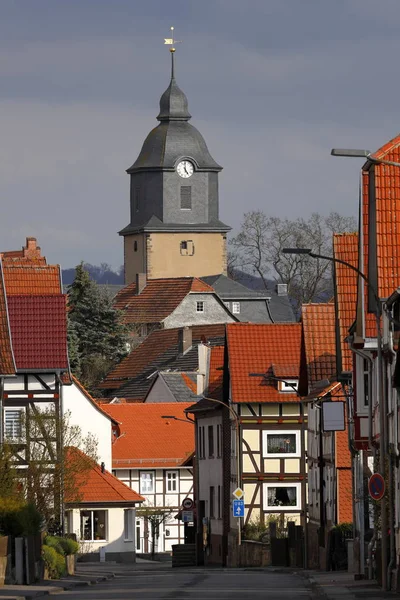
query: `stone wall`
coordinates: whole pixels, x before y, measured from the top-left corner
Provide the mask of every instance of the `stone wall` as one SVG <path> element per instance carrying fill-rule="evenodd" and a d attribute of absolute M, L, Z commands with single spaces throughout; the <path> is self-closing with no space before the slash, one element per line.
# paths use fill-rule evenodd
<path fill-rule="evenodd" d="M 249 540 L 243 540 L 241 546 L 234 544 L 230 544 L 228 551 L 228 567 L 265 567 L 271 565 L 271 556 L 270 545 L 255 541 Z"/>

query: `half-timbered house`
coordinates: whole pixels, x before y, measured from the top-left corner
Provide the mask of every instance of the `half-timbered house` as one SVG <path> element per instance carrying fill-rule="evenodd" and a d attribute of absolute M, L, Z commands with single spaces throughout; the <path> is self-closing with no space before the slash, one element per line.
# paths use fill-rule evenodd
<path fill-rule="evenodd" d="M 194 431 L 193 423 L 186 419 L 184 410 L 191 405 L 186 402 L 173 403 L 107 404 L 101 406 L 118 424 L 112 449 L 112 457 L 113 473 L 122 481 L 145 497 L 147 507 L 157 509 L 161 517 L 159 536 L 156 540 L 157 552 L 171 552 L 172 544 L 184 543 L 184 523 L 177 517 L 184 498 L 189 497 L 193 498 L 193 473 Z M 152 548 L 151 528 L 145 515 L 136 520 L 136 552 L 150 552 Z"/>

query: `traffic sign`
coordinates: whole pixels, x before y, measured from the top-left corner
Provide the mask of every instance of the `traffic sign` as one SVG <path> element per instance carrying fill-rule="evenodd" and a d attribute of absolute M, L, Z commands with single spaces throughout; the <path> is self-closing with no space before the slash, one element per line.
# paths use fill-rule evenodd
<path fill-rule="evenodd" d="M 236 517 L 241 518 L 239 517 L 244 517 L 244 508 L 245 508 L 244 504 L 244 500 L 235 500 L 234 499 L 232 508 L 233 510 L 233 516 Z"/>
<path fill-rule="evenodd" d="M 193 522 L 194 520 L 194 516 L 193 511 L 182 511 L 182 520 L 184 523 Z"/>
<path fill-rule="evenodd" d="M 194 504 L 193 500 L 191 498 L 187 497 L 182 501 L 182 507 L 186 510 L 190 510 L 193 508 Z"/>
<path fill-rule="evenodd" d="M 233 492 L 233 496 L 238 500 L 242 499 L 244 495 L 244 494 L 243 490 L 239 487 L 237 487 Z"/>
<path fill-rule="evenodd" d="M 372 499 L 377 501 L 381 500 L 385 493 L 385 483 L 384 479 L 382 475 L 378 473 L 374 473 L 369 479 L 368 484 L 369 493 Z"/>

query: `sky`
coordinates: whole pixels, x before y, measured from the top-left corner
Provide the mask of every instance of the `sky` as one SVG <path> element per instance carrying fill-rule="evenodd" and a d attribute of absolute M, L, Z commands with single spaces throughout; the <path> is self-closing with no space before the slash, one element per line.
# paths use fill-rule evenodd
<path fill-rule="evenodd" d="M 362 160 L 330 157 L 331 147 L 377 149 L 400 131 L 400 82 L 398 60 L 400 53 L 400 0 L 366 0 L 0 0 L 0 195 L 2 207 L 0 222 L 0 250 L 19 249 L 27 236 L 36 236 L 48 261 L 69 268 L 83 260 L 95 264 L 106 262 L 117 268 L 123 261 L 123 241 L 117 232 L 129 223 L 129 178 L 125 171 L 134 162 L 149 131 L 157 124 L 158 100 L 169 83 L 170 55 L 163 42 L 173 24 L 177 40 L 176 80 L 188 97 L 192 123 L 202 132 L 213 158 L 225 168 L 220 175 L 220 218 L 238 231 L 245 211 L 261 209 L 271 216 L 292 218 L 333 211 L 349 216 L 358 213 L 358 178 Z"/>

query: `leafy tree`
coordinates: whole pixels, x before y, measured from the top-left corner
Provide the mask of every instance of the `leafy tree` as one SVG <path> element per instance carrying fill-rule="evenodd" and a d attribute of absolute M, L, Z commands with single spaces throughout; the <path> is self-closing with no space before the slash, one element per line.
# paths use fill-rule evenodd
<path fill-rule="evenodd" d="M 16 475 L 20 486 L 23 481 L 20 473 L 24 474 L 25 490 L 26 498 L 36 507 L 43 517 L 47 530 L 56 533 L 60 532 L 61 507 L 62 503 L 66 498 L 70 502 L 79 502 L 81 498 L 81 487 L 85 480 L 85 476 L 92 466 L 93 461 L 97 462 L 98 439 L 91 433 L 84 437 L 79 426 L 70 424 L 70 413 L 66 413 L 62 418 L 58 415 L 54 407 L 47 407 L 41 410 L 32 404 L 27 417 L 22 420 L 21 437 L 18 443 L 22 446 L 27 444 L 27 455 L 28 465 L 25 472 L 21 471 Z"/>
<path fill-rule="evenodd" d="M 333 211 L 326 218 L 315 212 L 308 219 L 298 218 L 293 220 L 267 216 L 262 210 L 246 213 L 239 234 L 231 241 L 231 247 L 236 256 L 231 261 L 234 265 L 259 275 L 265 288 L 268 288 L 267 273 L 271 273 L 275 281 L 288 284 L 288 292 L 297 310 L 302 303 L 324 299 L 332 293 L 331 263 L 325 260 L 315 259 L 305 255 L 289 255 L 281 253 L 284 247 L 296 247 L 311 248 L 315 253 L 332 256 L 332 234 L 356 230 L 356 220 L 352 217 L 344 217 Z"/>
<path fill-rule="evenodd" d="M 120 313 L 113 308 L 111 296 L 100 289 L 92 279 L 82 263 L 76 267 L 76 275 L 73 283 L 69 286 L 68 293 L 69 312 L 68 343 L 72 372 L 83 381 L 83 384 L 92 392 L 108 371 L 126 354 L 127 344 L 127 329 L 121 322 Z"/>

